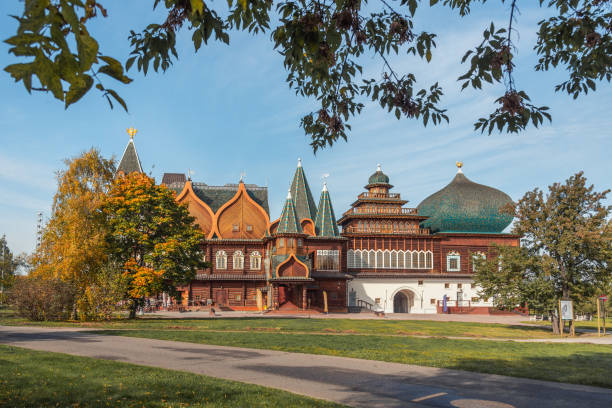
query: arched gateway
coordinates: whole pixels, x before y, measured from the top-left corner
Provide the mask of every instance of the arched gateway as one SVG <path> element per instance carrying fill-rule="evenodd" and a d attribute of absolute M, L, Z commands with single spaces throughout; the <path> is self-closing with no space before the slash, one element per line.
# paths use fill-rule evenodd
<path fill-rule="evenodd" d="M 410 313 L 411 309 L 414 304 L 414 293 L 411 291 L 406 289 L 400 291 L 396 293 L 393 299 L 393 313 Z"/>

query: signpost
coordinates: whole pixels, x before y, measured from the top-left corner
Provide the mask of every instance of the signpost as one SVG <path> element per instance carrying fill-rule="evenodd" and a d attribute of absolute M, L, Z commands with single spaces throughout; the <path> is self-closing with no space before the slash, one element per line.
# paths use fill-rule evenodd
<path fill-rule="evenodd" d="M 602 295 L 598 297 L 597 302 L 597 314 L 598 332 L 598 336 L 601 336 L 601 331 L 600 318 L 603 318 L 603 334 L 605 337 L 606 333 L 606 325 L 605 321 L 606 313 L 605 302 L 608 300 L 606 295 Z M 603 307 L 603 313 L 600 312 Z"/>
<path fill-rule="evenodd" d="M 573 305 L 571 300 L 559 300 L 559 321 L 560 335 L 563 336 L 564 322 L 565 320 L 572 321 L 573 319 Z M 572 324 L 572 331 L 571 335 L 574 336 L 573 328 Z"/>

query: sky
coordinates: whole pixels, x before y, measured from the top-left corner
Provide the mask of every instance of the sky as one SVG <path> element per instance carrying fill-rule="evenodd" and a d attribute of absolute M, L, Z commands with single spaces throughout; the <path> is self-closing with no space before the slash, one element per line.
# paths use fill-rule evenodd
<path fill-rule="evenodd" d="M 434 31 L 438 36 L 431 64 L 403 54 L 389 59 L 397 73 L 415 73 L 419 89 L 439 82 L 445 93 L 440 105 L 448 109 L 450 124 L 423 127 L 422 121 L 396 118 L 368 100 L 362 114 L 351 121 L 353 128 L 347 143 L 341 142 L 314 155 L 298 120 L 317 107 L 316 101 L 296 96 L 285 82 L 287 73 L 267 34 L 232 33 L 230 46 L 212 42 L 195 53 L 187 28 L 178 34 L 179 60 L 165 73 L 129 71 L 135 81 L 125 87 L 106 80 L 104 85 L 116 89 L 128 104 L 129 114 L 117 107 L 113 109 L 94 91 L 66 111 L 62 103 L 43 93 L 29 94 L 4 71 L 0 71 L 0 234 L 5 234 L 13 252 L 30 252 L 35 248 L 37 212 L 48 218 L 56 184 L 54 172 L 64 167 L 63 161 L 94 146 L 107 156 L 119 159 L 129 139 L 125 129 L 132 126 L 138 129 L 135 142 L 144 170 L 160 180 L 164 172 L 193 172 L 192 179 L 212 185 L 236 183 L 245 172 L 245 182 L 269 186 L 270 219 L 279 217 L 299 156 L 302 160 L 316 202 L 320 193 L 323 174 L 329 174 L 328 185 L 337 218 L 348 209 L 379 164 L 411 208 L 450 182 L 456 173 L 455 161 L 464 161 L 463 173 L 471 180 L 500 189 L 516 200 L 534 188 L 544 189 L 582 170 L 598 191 L 611 188 L 612 120 L 611 108 L 612 90 L 609 83 L 598 83 L 598 91 L 574 100 L 569 95 L 554 92 L 554 85 L 563 81 L 567 75 L 563 68 L 552 72 L 534 72 L 537 57 L 533 51 L 538 21 L 550 13 L 527 0 L 521 0 L 519 7 L 515 79 L 517 88 L 527 91 L 535 105 L 549 105 L 554 120 L 519 134 L 482 134 L 473 130 L 473 122 L 495 110 L 494 100 L 503 93 L 503 85 L 487 85 L 483 91 L 461 90 L 456 78 L 468 69 L 459 63 L 464 52 L 480 43 L 483 31 L 493 20 L 497 26 L 507 25 L 508 7 L 497 2 L 474 6 L 472 15 L 461 19 L 455 12 L 441 6 L 419 9 L 415 18 L 415 31 Z M 99 40 L 101 52 L 125 61 L 129 53 L 128 33 L 141 30 L 149 23 L 162 21 L 162 13 L 141 6 L 152 1 L 103 0 L 110 16 L 96 20 L 89 31 Z M 9 15 L 22 13 L 23 2 L 5 0 L 0 3 L 0 40 L 15 34 L 16 22 Z M 382 62 L 370 54 L 362 59 L 365 77 L 381 78 Z M 9 46 L 0 43 L 0 66 L 20 62 L 8 53 Z"/>

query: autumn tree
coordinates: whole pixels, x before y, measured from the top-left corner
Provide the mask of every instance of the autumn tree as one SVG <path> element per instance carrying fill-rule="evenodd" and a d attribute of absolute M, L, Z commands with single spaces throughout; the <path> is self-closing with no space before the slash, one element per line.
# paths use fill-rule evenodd
<path fill-rule="evenodd" d="M 228 0 L 227 5 L 199 0 L 142 0 L 142 7 L 164 8 L 163 18 L 141 30 L 131 31 L 126 42 L 131 51 L 124 67 L 120 61 L 104 53 L 88 29 L 92 19 L 107 16 L 104 0 L 25 0 L 15 35 L 7 39 L 10 53 L 24 61 L 9 65 L 4 69 L 17 81 L 21 81 L 28 92 L 39 91 L 48 92 L 68 106 L 78 101 L 94 87 L 106 97 L 111 107 L 114 100 L 128 110 L 122 98 L 105 84 L 104 78 L 127 84 L 133 80 L 125 73 L 133 66 L 146 75 L 150 69 L 166 71 L 178 58 L 176 39 L 180 30 L 189 31 L 196 51 L 213 40 L 229 44 L 232 31 L 241 30 L 256 34 L 269 34 L 274 46 L 283 57 L 283 64 L 288 73 L 287 84 L 299 95 L 315 99 L 319 108 L 303 116 L 300 125 L 311 139 L 314 151 L 347 137 L 350 127 L 349 120 L 361 112 L 368 98 L 398 117 L 421 119 L 424 124 L 448 121 L 446 111 L 439 103 L 444 92 L 437 82 L 419 90 L 415 74 L 394 69 L 387 58 L 394 54 L 411 56 L 435 64 L 436 33 L 418 30 L 419 23 L 428 23 L 416 17 L 417 10 L 427 7 L 445 7 L 452 13 L 458 13 L 458 21 L 487 0 L 405 0 L 368 2 L 364 0 L 280 0 L 274 4 L 271 0 Z M 549 9 L 551 16 L 537 23 L 535 52 L 539 58 L 534 70 L 545 71 L 559 68 L 567 70 L 567 78 L 555 86 L 556 91 L 564 92 L 575 98 L 596 89 L 597 82 L 610 81 L 612 74 L 612 6 L 610 0 L 538 0 L 540 7 Z M 499 97 L 491 114 L 474 122 L 475 129 L 490 133 L 495 129 L 517 132 L 531 124 L 537 126 L 551 117 L 546 106 L 535 106 L 514 77 L 517 31 L 515 27 L 519 13 L 517 0 L 497 0 L 499 13 L 491 18 L 504 17 L 507 22 L 502 28 L 489 23 L 483 29 L 483 40 L 466 53 L 461 62 L 467 65 L 466 73 L 458 78 L 462 88 L 482 89 L 487 83 L 504 83 L 505 91 Z M 376 57 L 383 72 L 379 78 L 364 77 L 360 59 L 364 56 Z M 121 13 L 121 6 L 110 11 Z"/>
<path fill-rule="evenodd" d="M 498 247 L 500 257 L 477 261 L 475 281 L 482 289 L 482 297 L 491 298 L 498 307 L 510 309 L 526 303 L 535 312 L 550 315 L 554 331 L 558 330 L 556 310 L 560 299 L 572 300 L 579 306 L 590 301 L 595 295 L 609 287 L 612 280 L 612 232 L 609 219 L 612 207 L 602 204 L 610 190 L 596 192 L 593 186 L 588 186 L 582 171 L 569 178 L 564 184 L 556 183 L 549 187 L 547 196 L 537 188 L 525 194 L 514 207 L 515 222 L 512 232 L 522 236 L 521 247 Z"/>
<path fill-rule="evenodd" d="M 79 156 L 65 161 L 67 168 L 57 173 L 57 191 L 54 197 L 51 216 L 43 231 L 41 242 L 32 258 L 32 270 L 30 274 L 41 279 L 59 279 L 75 286 L 76 300 L 85 295 L 87 287 L 96 280 L 96 275 L 108 261 L 108 245 L 106 241 L 106 228 L 100 209 L 103 200 L 111 185 L 115 170 L 114 160 L 103 158 L 97 150 L 92 148 Z"/>
<path fill-rule="evenodd" d="M 174 192 L 162 185 L 156 185 L 154 180 L 144 174 L 135 172 L 116 179 L 102 207 L 108 227 L 107 241 L 110 246 L 111 258 L 122 267 L 127 286 L 126 296 L 130 299 L 130 316 L 134 317 L 138 307 L 146 297 L 164 292 L 176 297 L 176 285 L 187 283 L 194 278 L 196 269 L 205 265 L 202 260 L 204 255 L 201 245 L 204 236 L 194 223 L 195 219 L 189 215 L 187 207 L 176 202 Z"/>

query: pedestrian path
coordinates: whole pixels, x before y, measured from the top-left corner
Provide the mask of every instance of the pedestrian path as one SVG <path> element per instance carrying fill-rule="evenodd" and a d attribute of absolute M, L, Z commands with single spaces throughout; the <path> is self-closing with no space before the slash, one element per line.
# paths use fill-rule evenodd
<path fill-rule="evenodd" d="M 95 334 L 82 329 L 68 328 L 14 327 L 0 326 L 0 343 L 40 350 L 126 362 L 189 372 L 281 389 L 295 393 L 337 402 L 356 407 L 456 407 L 503 408 L 536 407 L 541 408 L 608 407 L 612 398 L 612 390 L 608 389 L 428 367 L 339 357 L 282 352 L 269 350 L 250 349 Z"/>

